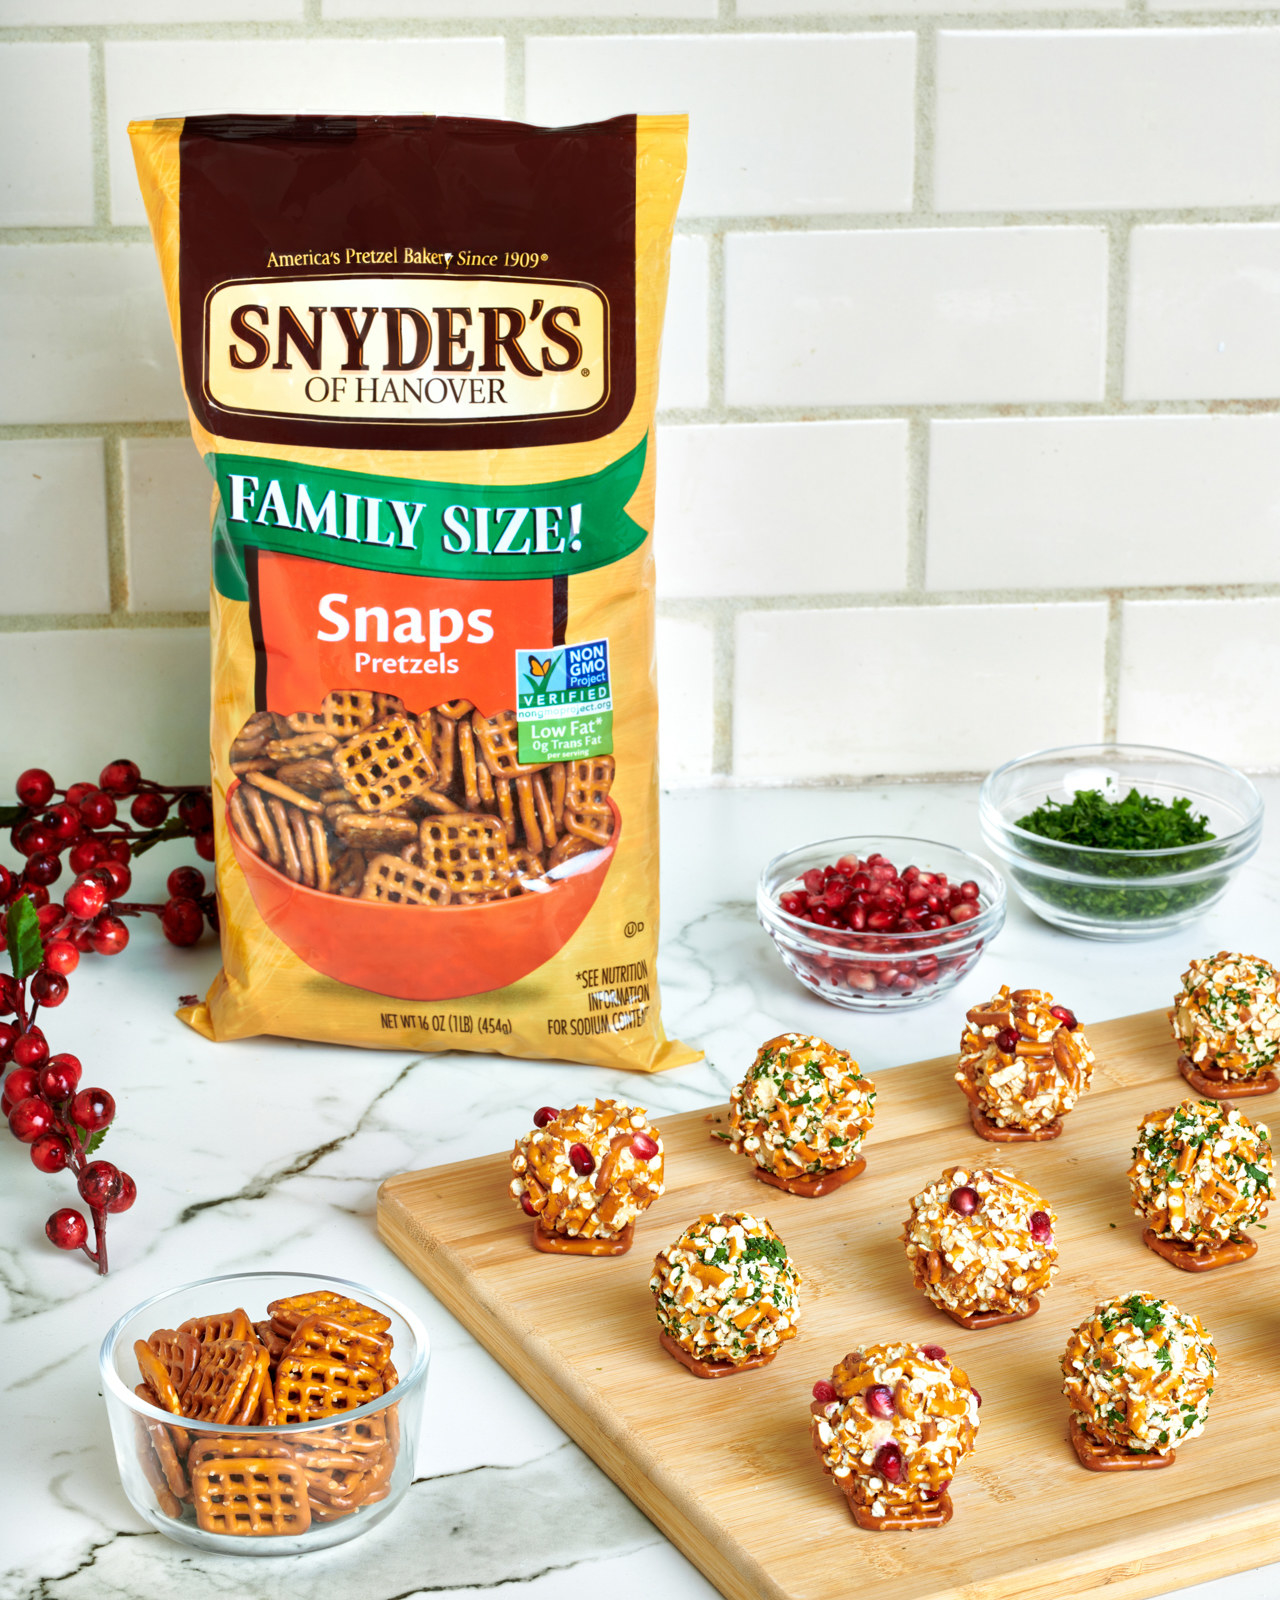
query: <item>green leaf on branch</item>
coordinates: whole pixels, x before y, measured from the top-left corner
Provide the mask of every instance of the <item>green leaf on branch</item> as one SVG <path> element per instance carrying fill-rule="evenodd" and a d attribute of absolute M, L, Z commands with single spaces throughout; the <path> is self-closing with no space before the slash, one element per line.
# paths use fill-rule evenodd
<path fill-rule="evenodd" d="M 14 978 L 20 983 L 38 970 L 44 957 L 37 910 L 25 893 L 10 905 L 6 918 L 6 937 Z"/>
<path fill-rule="evenodd" d="M 29 810 L 21 805 L 0 805 L 0 828 L 9 828 L 13 826 L 26 816 L 30 815 Z"/>
<path fill-rule="evenodd" d="M 85 1156 L 91 1156 L 97 1152 L 110 1129 L 104 1127 L 90 1134 L 83 1128 L 77 1126 L 77 1131 Z"/>

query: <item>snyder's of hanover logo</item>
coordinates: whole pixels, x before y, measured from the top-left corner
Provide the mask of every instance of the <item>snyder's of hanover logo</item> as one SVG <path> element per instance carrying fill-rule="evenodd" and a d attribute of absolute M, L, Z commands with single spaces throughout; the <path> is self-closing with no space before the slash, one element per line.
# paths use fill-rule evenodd
<path fill-rule="evenodd" d="M 474 423 L 582 415 L 598 409 L 608 396 L 608 305 L 602 293 L 587 285 L 567 282 L 406 276 L 235 282 L 212 289 L 205 304 L 204 389 L 209 400 L 227 410 L 250 414 L 375 423 Z"/>

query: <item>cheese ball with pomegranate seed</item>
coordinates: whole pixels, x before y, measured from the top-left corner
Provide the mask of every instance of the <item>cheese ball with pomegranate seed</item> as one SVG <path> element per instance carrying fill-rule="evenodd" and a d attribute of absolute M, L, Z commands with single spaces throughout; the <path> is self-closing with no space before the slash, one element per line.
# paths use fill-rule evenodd
<path fill-rule="evenodd" d="M 559 1111 L 544 1107 L 535 1120 L 540 1124 L 514 1144 L 510 1193 L 545 1233 L 585 1239 L 616 1239 L 663 1191 L 663 1152 L 660 1132 L 648 1123 L 646 1110 L 598 1099 L 591 1108 L 582 1103 Z"/>
<path fill-rule="evenodd" d="M 655 1298 L 657 1317 L 663 1334 L 697 1363 L 759 1364 L 775 1355 L 782 1343 L 795 1337 L 800 1313 L 798 1292 L 803 1280 L 769 1222 L 744 1212 L 701 1215 L 676 1241 L 656 1257 L 649 1287 Z"/>
<path fill-rule="evenodd" d="M 810 1184 L 859 1163 L 862 1144 L 874 1121 L 875 1088 L 850 1055 L 815 1036 L 788 1032 L 766 1042 L 731 1097 L 729 1145 L 735 1152 L 750 1156 L 759 1171 L 782 1184 Z"/>
<path fill-rule="evenodd" d="M 979 1425 L 979 1398 L 965 1373 L 948 1362 L 941 1346 L 888 1342 L 852 1352 L 834 1369 L 830 1381 L 814 1385 L 810 1435 L 824 1467 L 848 1498 L 853 1515 L 863 1528 L 891 1527 L 904 1513 L 943 1512 L 932 1520 L 945 1521 L 951 1509 L 943 1497 L 961 1462 L 973 1450 Z"/>
<path fill-rule="evenodd" d="M 1275 1069 L 1280 1061 L 1280 974 L 1267 962 L 1256 957 L 1222 951 L 1213 957 L 1192 961 L 1183 978 L 1170 1015 L 1172 1030 L 1185 1059 L 1195 1068 L 1211 1070 L 1225 1079 L 1251 1080 Z"/>
<path fill-rule="evenodd" d="M 1056 1216 L 1035 1188 L 1007 1170 L 954 1167 L 913 1197 L 902 1237 L 917 1287 L 929 1300 L 956 1319 L 986 1316 L 1016 1319 L 1030 1315 L 1057 1273 Z"/>
<path fill-rule="evenodd" d="M 1239 1237 L 1245 1228 L 1266 1216 L 1274 1190 L 1274 1162 L 1268 1127 L 1219 1102 L 1187 1099 L 1176 1106 L 1148 1114 L 1140 1124 L 1129 1177 L 1135 1212 L 1157 1236 L 1201 1248 Z"/>
<path fill-rule="evenodd" d="M 997 1129 L 1028 1131 L 1045 1128 L 1070 1111 L 1089 1083 L 1095 1058 L 1072 1010 L 1054 1003 L 1051 993 L 1032 989 L 1011 990 L 1006 984 L 987 1002 L 967 1011 L 955 1079 L 973 1106 Z"/>
<path fill-rule="evenodd" d="M 1207 1418 L 1208 1400 L 1213 1392 L 1217 1355 L 1213 1342 L 1196 1316 L 1181 1313 L 1174 1304 L 1142 1292 L 1101 1302 L 1072 1333 L 1060 1362 L 1064 1377 L 1063 1389 L 1081 1430 L 1096 1443 L 1131 1452 L 1164 1452 L 1202 1433 Z"/>

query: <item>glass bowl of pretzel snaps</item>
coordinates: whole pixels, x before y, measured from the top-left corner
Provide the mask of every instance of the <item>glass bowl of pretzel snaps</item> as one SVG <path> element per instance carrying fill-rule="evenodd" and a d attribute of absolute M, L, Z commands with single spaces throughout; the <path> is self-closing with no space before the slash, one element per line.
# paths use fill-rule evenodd
<path fill-rule="evenodd" d="M 757 888 L 757 915 L 789 970 L 818 997 L 843 1008 L 868 1011 L 897 1010 L 929 1001 L 953 988 L 976 964 L 987 944 L 998 934 L 1005 920 L 1006 896 L 1002 876 L 982 857 L 936 841 L 898 836 L 851 836 L 815 842 L 776 856 L 763 870 Z"/>
<path fill-rule="evenodd" d="M 600 891 L 621 834 L 622 817 L 612 792 L 616 773 L 613 755 L 538 764 L 520 762 L 517 713 L 503 709 L 487 715 L 461 699 L 413 712 L 394 696 L 359 690 L 332 690 L 315 710 L 253 713 L 226 752 L 232 780 L 227 789 L 225 817 L 232 849 L 263 920 L 308 966 L 353 987 L 403 999 L 443 1000 L 492 991 L 515 982 L 548 961 L 580 927 Z"/>
<path fill-rule="evenodd" d="M 289 1555 L 346 1542 L 371 1528 L 392 1512 L 412 1482 L 429 1354 L 427 1332 L 409 1309 L 357 1283 L 313 1273 L 257 1272 L 210 1278 L 155 1295 L 118 1319 L 100 1349 L 100 1368 L 119 1473 L 128 1499 L 149 1526 L 182 1543 L 232 1554 Z"/>

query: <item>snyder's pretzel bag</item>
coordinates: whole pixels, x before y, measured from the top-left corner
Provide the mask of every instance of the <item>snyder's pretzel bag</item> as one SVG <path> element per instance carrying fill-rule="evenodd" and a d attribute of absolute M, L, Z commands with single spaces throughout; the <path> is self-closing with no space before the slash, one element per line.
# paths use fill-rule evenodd
<path fill-rule="evenodd" d="M 654 960 L 659 916 L 653 609 L 654 406 L 672 227 L 684 174 L 686 119 L 630 117 L 563 129 L 454 118 L 224 115 L 134 122 L 130 136 L 163 278 L 195 442 L 212 476 L 212 765 L 224 967 L 204 1002 L 181 1015 L 217 1041 L 265 1033 L 386 1048 L 495 1051 L 654 1071 L 697 1058 L 662 1032 Z"/>

